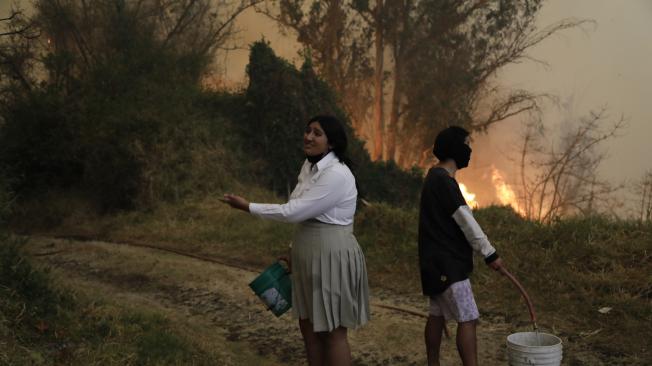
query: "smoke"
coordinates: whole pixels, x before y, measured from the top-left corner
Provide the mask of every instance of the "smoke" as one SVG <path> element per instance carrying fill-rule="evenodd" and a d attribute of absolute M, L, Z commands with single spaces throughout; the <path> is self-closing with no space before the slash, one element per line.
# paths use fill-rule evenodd
<path fill-rule="evenodd" d="M 467 186 L 469 191 L 476 194 L 475 198 L 480 207 L 495 204 L 506 204 L 501 198 L 499 193 L 505 190 L 505 186 L 514 187 L 518 184 L 518 169 L 515 160 L 519 145 L 518 135 L 514 132 L 520 130 L 521 122 L 515 117 L 490 127 L 486 133 L 477 133 L 472 136 L 471 146 L 473 150 L 469 167 L 458 172 L 458 181 L 463 182 Z M 495 176 L 496 172 L 502 177 L 501 184 L 497 184 Z"/>
<path fill-rule="evenodd" d="M 229 84 L 240 84 L 245 80 L 246 74 L 245 70 L 248 63 L 249 51 L 249 46 L 253 43 L 262 39 L 268 42 L 277 55 L 290 61 L 296 64 L 302 61 L 299 55 L 300 45 L 292 35 L 287 35 L 283 34 L 275 22 L 264 15 L 256 12 L 254 9 L 249 9 L 244 12 L 240 16 L 236 22 L 236 27 L 239 31 L 235 41 L 239 45 L 238 49 L 226 52 L 222 52 L 218 57 L 218 65 L 220 65 L 220 76 Z"/>

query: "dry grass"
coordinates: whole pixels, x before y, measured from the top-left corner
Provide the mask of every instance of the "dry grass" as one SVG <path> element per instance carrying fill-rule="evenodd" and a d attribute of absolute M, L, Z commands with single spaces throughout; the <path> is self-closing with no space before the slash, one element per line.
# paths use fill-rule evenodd
<path fill-rule="evenodd" d="M 77 365 L 204 365 L 215 364 L 215 355 L 201 349 L 195 344 L 189 335 L 179 331 L 169 320 L 147 307 L 123 307 L 104 301 L 95 296 L 85 296 L 78 286 L 70 287 L 63 286 L 64 279 L 34 268 L 18 249 L 21 245 L 10 238 L 4 236 L 0 242 L 0 343 L 0 365 L 52 365 L 56 364 Z"/>
<path fill-rule="evenodd" d="M 507 208 L 491 207 L 476 212 L 478 219 L 511 271 L 524 285 L 533 300 L 541 327 L 564 338 L 567 358 L 571 364 L 591 364 L 591 358 L 609 364 L 651 364 L 652 356 L 647 335 L 652 334 L 652 305 L 651 301 L 652 265 L 652 227 L 631 222 L 615 221 L 599 217 L 568 219 L 545 225 L 524 221 Z M 278 256 L 285 254 L 293 232 L 293 226 L 260 220 L 229 208 L 212 196 L 176 204 L 162 205 L 150 212 L 133 212 L 103 217 L 71 216 L 48 234 L 65 235 L 84 235 L 108 240 L 145 242 L 171 247 L 198 254 L 230 259 L 259 267 L 267 265 Z M 416 246 L 417 211 L 377 204 L 358 210 L 355 232 L 367 258 L 371 285 L 412 296 L 420 291 L 417 267 Z M 481 311 L 488 317 L 513 324 L 515 330 L 528 328 L 528 316 L 525 305 L 510 282 L 492 273 L 479 261 L 473 276 L 474 285 Z M 275 197 L 267 191 L 234 187 L 233 192 L 248 192 L 252 201 L 274 201 Z M 606 307 L 612 308 L 606 315 L 597 311 Z"/>

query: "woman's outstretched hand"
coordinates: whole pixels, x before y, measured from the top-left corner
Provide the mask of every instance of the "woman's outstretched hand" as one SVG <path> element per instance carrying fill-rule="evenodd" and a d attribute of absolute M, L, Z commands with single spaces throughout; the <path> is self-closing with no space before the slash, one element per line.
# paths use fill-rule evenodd
<path fill-rule="evenodd" d="M 230 205 L 231 207 L 242 210 L 248 212 L 249 212 L 249 202 L 245 199 L 242 197 L 236 195 L 230 194 L 224 194 L 223 199 L 220 200 Z"/>

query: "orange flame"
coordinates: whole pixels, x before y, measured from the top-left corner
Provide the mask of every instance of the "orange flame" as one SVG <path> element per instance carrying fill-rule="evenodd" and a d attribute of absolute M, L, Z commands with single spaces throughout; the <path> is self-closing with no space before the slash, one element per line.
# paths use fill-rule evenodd
<path fill-rule="evenodd" d="M 475 200 L 476 194 L 469 192 L 467 188 L 464 183 L 459 183 L 459 186 L 463 196 L 469 207 L 473 208 L 477 208 L 478 206 L 477 200 L 476 202 Z"/>
<path fill-rule="evenodd" d="M 497 197 L 502 205 L 509 205 L 519 214 L 523 215 L 523 211 L 518 202 L 516 195 L 514 191 L 506 182 L 499 170 L 493 167 L 492 176 L 492 182 L 493 182 Z"/>

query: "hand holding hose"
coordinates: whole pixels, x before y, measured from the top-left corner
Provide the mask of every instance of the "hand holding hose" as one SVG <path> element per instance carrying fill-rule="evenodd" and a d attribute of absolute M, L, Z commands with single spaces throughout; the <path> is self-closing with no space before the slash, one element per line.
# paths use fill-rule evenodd
<path fill-rule="evenodd" d="M 503 263 L 501 257 L 497 258 L 493 261 L 487 264 L 489 267 L 496 271 L 500 271 L 503 267 Z"/>

